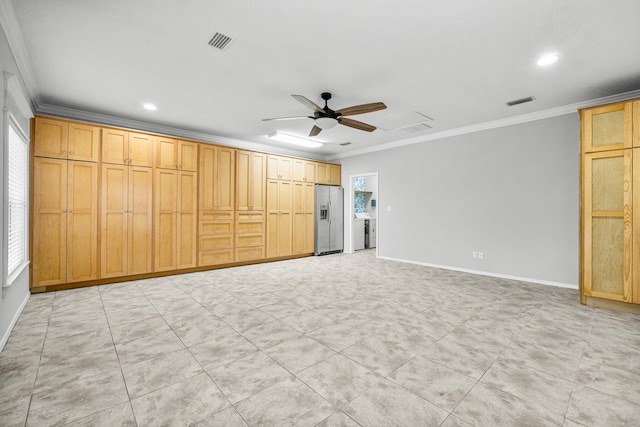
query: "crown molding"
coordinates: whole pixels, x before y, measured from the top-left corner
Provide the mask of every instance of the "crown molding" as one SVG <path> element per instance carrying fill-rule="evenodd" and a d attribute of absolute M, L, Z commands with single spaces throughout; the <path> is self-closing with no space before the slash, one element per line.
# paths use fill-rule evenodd
<path fill-rule="evenodd" d="M 443 131 L 421 136 L 386 143 L 367 148 L 327 156 L 327 160 L 334 160 L 366 154 L 435 140 L 492 129 L 530 122 L 565 115 L 575 113 L 579 109 L 595 105 L 599 105 L 631 99 L 640 97 L 640 90 L 639 90 L 614 95 L 567 105 L 497 120 L 462 127 Z"/>
<path fill-rule="evenodd" d="M 21 78 L 24 84 L 30 100 L 37 107 L 40 102 L 39 92 L 36 80 L 33 74 L 31 64 L 21 30 L 11 0 L 0 0 L 0 24 L 6 36 L 11 51 L 15 61 Z"/>
<path fill-rule="evenodd" d="M 91 112 L 48 104 L 40 104 L 37 109 L 37 113 L 47 115 L 99 124 L 136 130 L 188 139 L 230 146 L 238 148 L 269 153 L 279 154 L 325 161 L 326 155 L 300 151 L 225 137 L 212 134 L 135 120 L 109 115 Z"/>
<path fill-rule="evenodd" d="M 33 117 L 33 109 L 29 100 L 25 95 L 16 76 L 13 74 L 6 71 L 4 73 L 4 78 L 6 86 L 5 95 L 12 99 L 22 115 L 26 118 L 30 118 Z M 5 105 L 7 102 L 5 99 Z"/>

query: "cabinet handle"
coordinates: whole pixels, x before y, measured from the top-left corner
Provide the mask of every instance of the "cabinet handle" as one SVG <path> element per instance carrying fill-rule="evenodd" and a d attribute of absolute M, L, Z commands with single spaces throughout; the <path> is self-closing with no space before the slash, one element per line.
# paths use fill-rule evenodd
<path fill-rule="evenodd" d="M 128 161 L 128 157 L 125 157 L 124 160 L 125 163 L 129 162 Z"/>
<path fill-rule="evenodd" d="M 174 165 L 177 169 L 178 165 L 177 162 L 176 164 L 175 162 Z"/>
<path fill-rule="evenodd" d="M 181 164 L 178 164 L 178 166 L 181 170 L 182 167 Z"/>
<path fill-rule="evenodd" d="M 72 210 L 68 210 L 68 213 L 72 213 L 73 211 Z"/>
<path fill-rule="evenodd" d="M 130 157 L 129 159 L 129 163 L 133 162 L 131 161 L 134 159 Z"/>
<path fill-rule="evenodd" d="M 67 154 L 67 153 L 66 149 L 64 152 L 63 150 L 63 154 Z"/>
<path fill-rule="evenodd" d="M 62 212 L 65 213 L 68 211 L 65 209 L 63 209 Z"/>
<path fill-rule="evenodd" d="M 69 154 L 73 154 L 73 151 L 69 151 Z"/>

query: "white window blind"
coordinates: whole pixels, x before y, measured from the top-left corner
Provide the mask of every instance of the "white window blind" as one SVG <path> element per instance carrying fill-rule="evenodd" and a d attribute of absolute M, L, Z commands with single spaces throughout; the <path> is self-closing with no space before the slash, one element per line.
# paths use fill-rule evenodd
<path fill-rule="evenodd" d="M 7 178 L 8 225 L 7 236 L 8 241 L 7 254 L 7 273 L 10 283 L 19 274 L 27 263 L 27 203 L 28 153 L 26 138 L 13 120 L 8 119 L 8 156 L 6 164 L 8 169 Z"/>

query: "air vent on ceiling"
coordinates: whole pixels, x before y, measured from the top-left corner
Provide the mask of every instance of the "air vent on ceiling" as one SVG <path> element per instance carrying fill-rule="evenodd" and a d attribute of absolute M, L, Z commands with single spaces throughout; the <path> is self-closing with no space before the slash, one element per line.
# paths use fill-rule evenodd
<path fill-rule="evenodd" d="M 351 144 L 351 142 L 344 142 L 346 143 L 341 143 L 338 145 L 343 146 L 347 146 Z"/>
<path fill-rule="evenodd" d="M 415 133 L 425 131 L 431 129 L 431 126 L 427 125 L 423 123 L 420 123 L 415 125 L 404 127 L 399 130 L 402 130 L 411 133 Z"/>
<path fill-rule="evenodd" d="M 513 106 L 529 102 L 530 102 L 536 99 L 532 96 L 530 96 L 528 97 L 519 99 L 508 102 L 507 103 L 508 106 Z"/>
<path fill-rule="evenodd" d="M 223 50 L 229 46 L 233 40 L 233 39 L 223 34 L 216 32 L 214 36 L 212 37 L 208 43 L 210 45 L 218 49 Z"/>

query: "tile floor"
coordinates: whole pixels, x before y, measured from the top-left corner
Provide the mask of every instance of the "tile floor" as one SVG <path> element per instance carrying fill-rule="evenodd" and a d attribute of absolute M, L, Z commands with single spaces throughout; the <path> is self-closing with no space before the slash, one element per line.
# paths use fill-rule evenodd
<path fill-rule="evenodd" d="M 578 303 L 577 291 L 442 270 L 376 259 L 371 250 L 349 255 L 332 255 L 36 295 L 31 297 L 0 357 L 0 426 L 174 426 L 467 426 L 640 426 L 640 316 L 585 307 Z"/>

